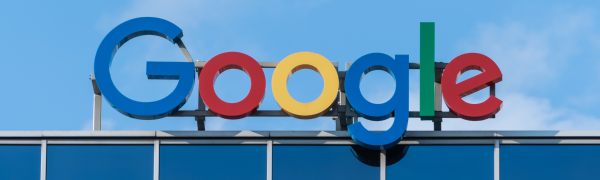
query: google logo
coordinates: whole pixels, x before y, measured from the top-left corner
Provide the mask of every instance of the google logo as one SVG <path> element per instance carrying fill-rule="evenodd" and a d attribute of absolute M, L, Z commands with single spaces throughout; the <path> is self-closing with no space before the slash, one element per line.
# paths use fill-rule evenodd
<path fill-rule="evenodd" d="M 364 118 L 375 121 L 384 120 L 394 116 L 393 124 L 387 131 L 369 131 L 359 122 L 349 125 L 347 130 L 355 142 L 366 147 L 376 149 L 386 148 L 395 144 L 402 138 L 408 124 L 408 87 L 409 55 L 390 56 L 382 53 L 370 53 L 358 58 L 343 75 L 343 85 L 340 85 L 340 73 L 325 56 L 312 52 L 296 52 L 285 57 L 275 66 L 270 86 L 276 101 L 283 111 L 296 118 L 305 119 L 317 117 L 328 111 L 339 96 L 340 91 L 344 92 L 351 108 Z M 133 38 L 144 35 L 152 35 L 161 37 L 179 46 L 187 53 L 181 39 L 183 35 L 181 29 L 173 23 L 159 18 L 143 17 L 129 20 L 117 26 L 103 39 L 97 51 L 94 64 L 94 73 L 98 87 L 103 95 L 115 109 L 128 116 L 139 119 L 158 119 L 176 112 L 187 100 L 195 83 L 195 76 L 199 78 L 199 94 L 209 110 L 224 118 L 237 119 L 251 115 L 259 106 L 264 96 L 267 87 L 265 75 L 260 64 L 251 56 L 238 52 L 226 52 L 212 57 L 197 73 L 194 63 L 189 57 L 187 62 L 147 62 L 146 72 L 148 79 L 178 80 L 176 87 L 170 94 L 159 100 L 151 102 L 141 102 L 128 98 L 116 88 L 109 71 L 114 56 L 120 47 Z M 443 97 L 450 110 L 460 117 L 469 120 L 484 120 L 499 111 L 502 101 L 492 94 L 482 103 L 471 103 L 464 101 L 463 97 L 487 87 L 492 87 L 502 80 L 502 74 L 497 65 L 487 56 L 476 53 L 467 53 L 458 56 L 448 63 L 441 76 L 441 85 Z M 249 77 L 251 84 L 248 95 L 240 101 L 234 103 L 226 102 L 219 98 L 214 89 L 214 82 L 220 73 L 229 69 L 238 69 L 244 71 Z M 292 73 L 302 69 L 310 69 L 316 71 L 323 79 L 324 85 L 321 93 L 315 100 L 305 103 L 297 101 L 289 93 L 287 87 L 287 79 Z M 367 73 L 374 70 L 383 70 L 392 76 L 396 84 L 395 92 L 386 103 L 372 103 L 362 95 L 359 86 L 362 77 Z M 432 43 L 429 51 L 422 51 L 420 64 L 421 82 L 421 117 L 434 116 L 433 104 L 435 68 Z M 423 25 L 421 41 L 433 41 L 433 23 Z M 476 69 L 481 73 L 460 82 L 456 82 L 461 73 Z"/>

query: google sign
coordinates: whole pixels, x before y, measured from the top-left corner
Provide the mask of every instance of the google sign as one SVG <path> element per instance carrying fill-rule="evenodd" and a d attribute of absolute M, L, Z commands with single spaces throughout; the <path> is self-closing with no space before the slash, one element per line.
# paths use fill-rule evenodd
<path fill-rule="evenodd" d="M 359 122 L 349 125 L 348 132 L 354 141 L 363 146 L 374 149 L 388 148 L 398 142 L 406 130 L 408 118 L 408 87 L 409 55 L 390 56 L 382 53 L 370 53 L 356 59 L 343 76 L 343 83 L 341 87 L 338 69 L 325 56 L 312 52 L 297 52 L 283 58 L 275 67 L 270 86 L 276 101 L 283 111 L 291 116 L 302 119 L 307 119 L 317 117 L 330 110 L 333 104 L 339 96 L 339 91 L 344 91 L 350 107 L 361 117 L 375 121 L 384 120 L 394 116 L 393 124 L 387 131 L 369 131 Z M 161 79 L 178 80 L 176 87 L 170 94 L 159 100 L 151 102 L 141 102 L 128 98 L 117 89 L 110 75 L 110 67 L 114 56 L 120 47 L 133 38 L 144 35 L 152 35 L 159 36 L 182 47 L 182 30 L 173 23 L 159 18 L 145 17 L 129 20 L 117 26 L 103 39 L 96 53 L 94 71 L 98 87 L 103 95 L 115 109 L 128 116 L 139 119 L 158 119 L 172 114 L 185 104 L 195 83 L 196 71 L 194 62 L 147 62 L 146 72 L 149 79 Z M 200 97 L 211 112 L 228 119 L 237 119 L 252 115 L 261 103 L 267 87 L 264 73 L 260 64 L 249 55 L 238 52 L 225 52 L 210 59 L 198 72 Z M 484 55 L 476 53 L 468 53 L 457 56 L 447 64 L 441 76 L 441 91 L 448 108 L 455 114 L 467 120 L 484 120 L 499 111 L 502 103 L 492 92 L 485 101 L 478 103 L 469 103 L 462 98 L 487 87 L 492 87 L 502 79 L 501 71 L 491 59 Z M 421 102 L 420 117 L 435 117 L 434 104 L 435 65 L 433 47 L 434 23 L 421 23 L 421 48 L 420 73 Z M 219 74 L 227 69 L 238 69 L 243 71 L 249 76 L 251 83 L 248 95 L 240 101 L 234 103 L 226 102 L 218 97 L 214 89 L 214 83 Z M 321 94 L 314 100 L 307 103 L 299 102 L 290 95 L 287 88 L 287 79 L 292 73 L 302 69 L 310 69 L 316 71 L 323 78 L 324 84 Z M 367 73 L 374 70 L 382 70 L 390 74 L 395 80 L 396 88 L 391 98 L 385 103 L 372 103 L 362 95 L 359 86 L 362 77 Z M 468 70 L 479 70 L 479 74 L 461 81 L 457 82 L 459 75 Z"/>

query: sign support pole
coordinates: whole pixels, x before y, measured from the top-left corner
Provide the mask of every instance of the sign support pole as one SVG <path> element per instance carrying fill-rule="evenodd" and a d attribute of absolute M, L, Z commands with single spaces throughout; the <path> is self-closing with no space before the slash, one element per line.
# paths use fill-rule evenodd
<path fill-rule="evenodd" d="M 92 126 L 92 130 L 95 131 L 100 131 L 101 129 L 101 121 L 102 101 L 102 96 L 100 91 L 96 83 L 96 80 L 94 74 L 90 74 L 90 79 L 92 83 L 93 89 L 93 107 Z"/>
<path fill-rule="evenodd" d="M 441 77 L 443 70 L 436 67 L 435 71 L 435 75 L 434 92 L 435 96 L 434 97 L 434 107 L 435 113 L 442 112 L 442 100 L 441 81 Z M 432 120 L 434 127 L 434 131 L 441 131 L 442 129 L 442 120 L 443 120 L 441 115 L 435 115 Z"/>

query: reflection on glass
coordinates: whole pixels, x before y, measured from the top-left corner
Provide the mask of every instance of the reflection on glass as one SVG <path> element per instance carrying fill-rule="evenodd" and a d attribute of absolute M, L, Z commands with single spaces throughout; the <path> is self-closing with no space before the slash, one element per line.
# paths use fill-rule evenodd
<path fill-rule="evenodd" d="M 355 180 L 368 180 L 379 179 L 379 151 L 374 151 L 366 150 L 356 146 L 303 146 L 281 145 L 275 145 L 273 148 L 273 179 L 297 180 L 316 179 L 332 179 Z"/>
<path fill-rule="evenodd" d="M 161 145 L 160 150 L 160 180 L 201 179 L 229 179 L 262 180 L 266 179 L 266 145 Z"/>
<path fill-rule="evenodd" d="M 49 145 L 47 148 L 47 180 L 129 180 L 152 180 L 153 172 L 153 145 Z"/>
<path fill-rule="evenodd" d="M 41 156 L 40 145 L 0 145 L 0 180 L 40 180 Z"/>
<path fill-rule="evenodd" d="M 440 145 L 415 145 L 413 146 L 398 146 L 387 150 L 386 156 L 387 162 L 387 180 L 404 180 L 408 179 L 431 180 L 447 179 L 466 180 L 493 180 L 493 146 L 489 145 L 451 145 L 446 146 Z"/>
<path fill-rule="evenodd" d="M 554 180 L 577 179 L 598 179 L 600 168 L 598 164 L 600 161 L 600 145 L 503 145 L 500 149 L 500 178 L 507 180 L 528 180 L 535 179 Z"/>

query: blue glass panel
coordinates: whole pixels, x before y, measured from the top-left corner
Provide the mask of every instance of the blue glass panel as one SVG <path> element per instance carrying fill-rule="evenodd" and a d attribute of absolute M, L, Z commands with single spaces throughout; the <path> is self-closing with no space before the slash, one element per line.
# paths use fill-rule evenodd
<path fill-rule="evenodd" d="M 359 180 L 368 180 L 379 179 L 379 155 L 378 151 L 365 150 L 356 146 L 354 148 L 351 146 L 299 146 L 277 145 L 273 147 L 273 178 L 277 180 L 281 179 L 286 180 L 328 179 Z"/>
<path fill-rule="evenodd" d="M 41 156 L 40 145 L 0 145 L 0 179 L 5 180 L 40 180 Z"/>
<path fill-rule="evenodd" d="M 600 161 L 600 146 L 596 145 L 503 145 L 500 149 L 500 175 L 502 179 L 509 180 L 527 180 L 536 179 L 553 180 L 576 179 L 599 179 L 600 166 L 598 164 Z"/>
<path fill-rule="evenodd" d="M 161 145 L 160 150 L 160 180 L 201 179 L 231 179 L 262 180 L 266 179 L 266 145 Z"/>
<path fill-rule="evenodd" d="M 152 180 L 153 172 L 153 145 L 49 145 L 47 148 L 47 180 L 99 180 Z"/>
<path fill-rule="evenodd" d="M 419 145 L 417 146 L 399 146 L 387 151 L 387 179 L 392 180 L 404 180 L 408 179 L 431 180 L 449 179 L 464 180 L 493 180 L 493 146 L 481 145 L 465 146 L 457 145 L 447 146 Z"/>

